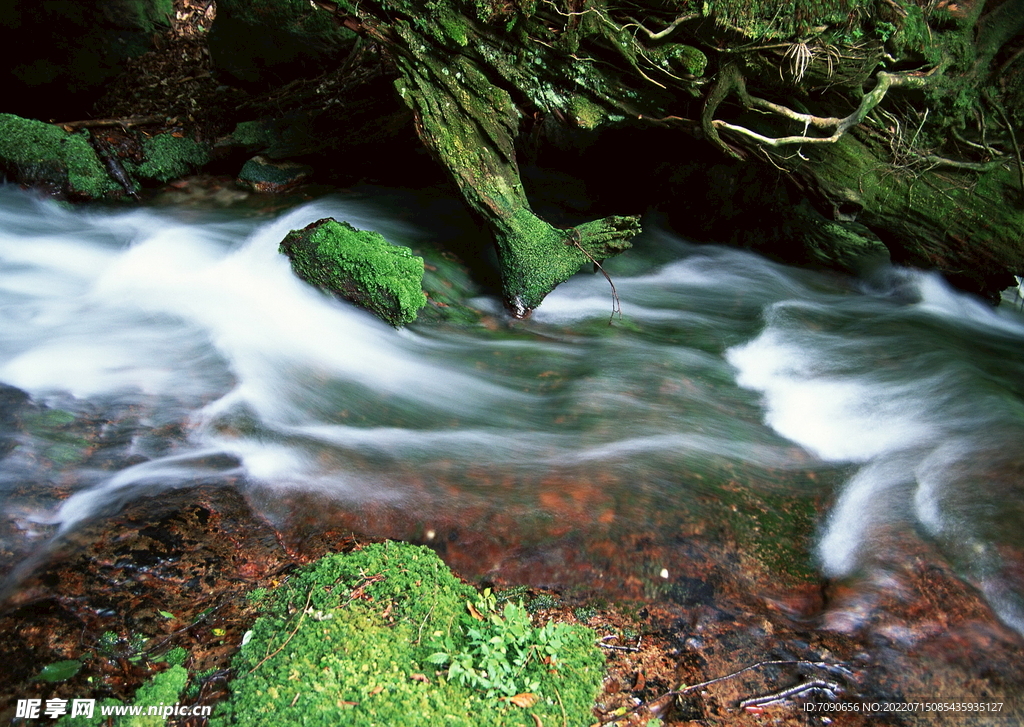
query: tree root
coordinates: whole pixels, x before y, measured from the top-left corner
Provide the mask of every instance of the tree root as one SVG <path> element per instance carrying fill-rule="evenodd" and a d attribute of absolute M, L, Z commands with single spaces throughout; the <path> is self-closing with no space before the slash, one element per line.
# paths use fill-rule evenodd
<path fill-rule="evenodd" d="M 891 73 L 882 71 L 877 74 L 875 87 L 863 96 L 857 109 L 846 117 L 822 117 L 798 112 L 781 105 L 756 97 L 746 95 L 745 104 L 748 108 L 758 108 L 804 124 L 804 130 L 802 134 L 779 137 L 768 137 L 741 126 L 718 120 L 711 120 L 710 124 L 715 130 L 722 129 L 755 141 L 759 145 L 773 148 L 797 144 L 831 144 L 836 142 L 851 129 L 864 121 L 870 111 L 880 103 L 891 87 L 923 88 L 935 78 L 939 69 L 935 68 L 927 74 Z M 807 130 L 811 127 L 822 129 L 835 129 L 831 135 L 822 137 L 808 135 Z M 724 100 L 723 96 L 717 100 L 715 107 Z"/>

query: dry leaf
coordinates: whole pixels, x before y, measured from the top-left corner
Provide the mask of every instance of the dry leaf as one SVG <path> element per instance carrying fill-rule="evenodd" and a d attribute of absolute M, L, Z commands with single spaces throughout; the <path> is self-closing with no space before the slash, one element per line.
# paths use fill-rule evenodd
<path fill-rule="evenodd" d="M 471 602 L 467 602 L 467 607 L 469 612 L 475 619 L 480 620 L 484 620 L 484 618 Z"/>
<path fill-rule="evenodd" d="M 646 683 L 646 679 L 644 674 L 642 671 L 638 671 L 636 675 L 634 686 L 632 687 L 632 691 L 642 691 L 645 687 Z"/>
<path fill-rule="evenodd" d="M 381 685 L 377 685 L 368 693 L 372 696 L 375 696 L 379 694 L 384 691 L 384 687 Z"/>
<path fill-rule="evenodd" d="M 536 714 L 530 713 L 533 718 L 535 722 L 535 727 L 544 727 L 541 718 Z"/>
<path fill-rule="evenodd" d="M 423 682 L 428 684 L 431 680 L 425 675 L 421 673 L 413 673 L 410 678 L 415 681 Z"/>
<path fill-rule="evenodd" d="M 534 706 L 538 701 L 539 697 L 533 693 L 521 693 L 508 698 L 511 703 L 522 708 L 528 708 Z"/>

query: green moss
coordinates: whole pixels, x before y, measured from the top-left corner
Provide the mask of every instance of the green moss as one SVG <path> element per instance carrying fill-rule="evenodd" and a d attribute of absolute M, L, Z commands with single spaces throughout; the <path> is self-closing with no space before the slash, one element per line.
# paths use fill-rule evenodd
<path fill-rule="evenodd" d="M 472 629 L 485 627 L 469 615 L 466 601 L 477 596 L 474 589 L 458 580 L 431 550 L 424 547 L 385 542 L 348 555 L 330 555 L 299 572 L 274 594 L 269 612 L 254 624 L 251 638 L 235 658 L 230 700 L 219 708 L 212 721 L 213 726 L 277 724 L 428 727 L 436 725 L 535 725 L 534 713 L 546 724 L 587 725 L 593 722 L 590 711 L 601 681 L 603 658 L 593 644 L 594 632 L 573 626 L 561 652 L 561 667 L 553 671 L 535 658 L 525 667 L 526 679 L 536 680 L 538 703 L 527 710 L 448 680 L 445 670 L 436 669 L 430 659 L 441 649 L 461 654 Z"/>
<path fill-rule="evenodd" d="M 209 161 L 209 150 L 207 146 L 187 137 L 177 136 L 171 133 L 165 133 L 144 139 L 142 144 L 145 160 L 140 164 L 125 163 L 125 168 L 137 176 L 163 182 L 192 173 Z"/>
<path fill-rule="evenodd" d="M 568 109 L 572 118 L 579 127 L 586 129 L 594 129 L 606 120 L 606 116 L 605 111 L 598 105 L 590 101 L 584 96 L 578 94 L 572 96 L 569 101 Z"/>
<path fill-rule="evenodd" d="M 188 671 L 177 664 L 162 672 L 155 675 L 137 689 L 133 701 L 133 705 L 143 707 L 145 713 L 149 707 L 172 706 L 178 703 L 188 681 Z M 98 701 L 92 717 L 73 717 L 67 714 L 56 723 L 62 727 L 99 727 L 110 723 L 111 717 L 102 715 L 101 707 L 120 707 L 124 704 L 118 700 L 110 698 Z M 167 718 L 158 714 L 151 715 L 143 714 L 136 716 L 121 716 L 113 717 L 114 727 L 164 727 Z"/>
<path fill-rule="evenodd" d="M 79 435 L 74 428 L 76 420 L 74 415 L 68 411 L 47 409 L 39 412 L 27 412 L 22 415 L 22 425 L 26 432 L 41 440 L 39 451 L 53 463 L 61 465 L 71 464 L 83 461 L 88 455 L 91 445 L 90 441 Z"/>
<path fill-rule="evenodd" d="M 697 77 L 702 76 L 707 67 L 708 61 L 707 56 L 697 48 L 683 44 L 673 43 L 664 45 L 651 49 L 647 55 L 669 72 L 680 72 Z"/>
<path fill-rule="evenodd" d="M 309 283 L 368 309 L 392 325 L 399 326 L 414 321 L 417 313 L 427 302 L 422 287 L 424 267 L 422 258 L 414 256 L 408 248 L 390 245 L 379 233 L 357 230 L 348 224 L 327 218 L 288 234 L 280 245 L 280 251 L 289 257 L 296 274 Z"/>
<path fill-rule="evenodd" d="M 267 148 L 276 141 L 277 136 L 274 132 L 272 122 L 264 120 L 254 120 L 237 123 L 230 136 L 232 141 L 247 147 Z"/>
<path fill-rule="evenodd" d="M 690 0 L 679 3 L 689 9 L 700 10 L 705 17 L 713 18 L 717 23 L 733 29 L 754 40 L 787 39 L 806 33 L 818 25 L 849 25 L 852 18 L 870 16 L 874 4 L 873 0 L 784 0 L 774 3 L 745 0 L 706 0 L 700 3 Z"/>
<path fill-rule="evenodd" d="M 96 153 L 89 144 L 87 131 L 77 134 L 71 134 L 56 126 L 35 120 L 21 118 L 10 114 L 0 114 L 0 166 L 21 183 L 48 185 L 73 196 L 96 199 L 124 191 L 107 174 Z"/>
<path fill-rule="evenodd" d="M 355 37 L 354 32 L 334 22 L 334 14 L 306 0 L 219 0 L 217 5 L 218 13 L 222 12 L 255 27 L 259 26 L 274 27 L 284 29 L 298 38 L 304 38 L 310 43 L 321 46 L 326 45 L 340 46 L 350 43 Z M 346 4 L 341 9 L 351 13 L 353 9 Z"/>
<path fill-rule="evenodd" d="M 155 706 L 174 706 L 188 681 L 188 672 L 183 667 L 176 665 L 156 675 L 140 687 L 136 692 L 134 700 L 135 705 L 146 707 Z M 166 717 L 159 715 L 140 715 L 120 718 L 117 722 L 119 727 L 163 727 L 166 722 Z"/>
<path fill-rule="evenodd" d="M 311 167 L 294 162 L 284 161 L 274 162 L 261 154 L 247 161 L 243 166 L 238 176 L 238 181 L 258 192 L 281 192 L 297 186 L 309 178 L 313 171 Z"/>

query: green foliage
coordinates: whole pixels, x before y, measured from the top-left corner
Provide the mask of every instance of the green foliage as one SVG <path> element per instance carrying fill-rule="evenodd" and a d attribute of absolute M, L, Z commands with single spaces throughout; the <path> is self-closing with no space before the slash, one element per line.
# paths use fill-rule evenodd
<path fill-rule="evenodd" d="M 573 614 L 581 623 L 587 623 L 596 615 L 596 611 L 594 608 L 587 606 L 584 606 L 574 609 Z"/>
<path fill-rule="evenodd" d="M 423 259 L 413 255 L 408 248 L 391 245 L 377 232 L 357 230 L 347 223 L 328 218 L 313 223 L 300 230 L 290 232 L 281 243 L 280 251 L 288 256 L 297 275 L 309 283 L 368 309 L 392 325 L 399 326 L 415 320 L 417 313 L 427 302 L 422 289 L 424 269 Z"/>
<path fill-rule="evenodd" d="M 705 0 L 699 3 L 693 0 L 682 3 L 688 9 L 699 10 L 704 16 L 713 18 L 717 23 L 731 28 L 754 40 L 791 39 L 805 34 L 817 26 L 841 26 L 850 24 L 851 18 L 870 15 L 875 0 L 784 0 L 774 3 L 745 0 Z"/>
<path fill-rule="evenodd" d="M 543 610 L 558 608 L 561 604 L 561 600 L 548 594 L 540 594 L 530 601 L 527 606 L 527 610 L 533 613 Z"/>
<path fill-rule="evenodd" d="M 549 669 L 558 669 L 563 649 L 570 639 L 571 627 L 550 622 L 541 629 L 534 628 L 527 610 L 521 604 L 507 603 L 499 610 L 497 599 L 488 588 L 475 599 L 475 608 L 484 618 L 480 624 L 466 629 L 468 644 L 458 651 L 452 648 L 454 642 L 450 637 L 445 643 L 449 650 L 436 652 L 427 659 L 432 663 L 440 665 L 448 664 L 448 678 L 475 689 L 484 690 L 490 698 L 497 695 L 510 697 L 522 692 L 537 692 L 540 688 L 540 680 L 533 666 L 542 663 Z"/>
<path fill-rule="evenodd" d="M 578 627 L 533 627 L 522 607 L 508 603 L 499 615 L 494 595 L 478 596 L 473 588 L 459 581 L 429 548 L 387 542 L 347 555 L 330 555 L 300 571 L 269 597 L 268 612 L 253 625 L 253 636 L 235 658 L 230 700 L 216 712 L 212 725 L 261 725 L 270 720 L 282 725 L 401 725 L 405 727 L 508 725 L 534 726 L 533 712 L 548 724 L 563 724 L 582 727 L 593 722 L 589 713 L 601 681 L 603 657 L 593 645 L 594 633 Z M 477 689 L 433 668 L 441 652 L 462 663 L 464 654 L 480 655 L 487 644 L 489 664 L 498 664 L 499 645 L 490 639 L 501 637 L 510 666 L 518 661 L 520 674 L 504 672 L 505 680 L 537 687 L 538 702 L 527 710 L 498 699 L 510 687 Z M 488 616 L 483 622 L 473 618 L 467 608 L 469 602 L 481 604 Z M 481 661 L 471 661 L 469 667 L 482 679 Z M 540 660 L 555 655 L 554 670 Z"/>
<path fill-rule="evenodd" d="M 83 662 L 76 660 L 63 660 L 46 665 L 35 678 L 39 680 L 51 682 L 55 682 L 64 681 L 76 675 L 81 668 Z"/>
<path fill-rule="evenodd" d="M 262 587 L 258 587 L 247 593 L 245 597 L 250 603 L 257 604 L 265 600 L 269 593 L 267 589 Z"/>
<path fill-rule="evenodd" d="M 522 585 L 517 585 L 509 588 L 498 591 L 495 595 L 497 604 L 502 605 L 509 602 L 521 602 L 529 592 L 529 587 Z"/>
<path fill-rule="evenodd" d="M 119 644 L 121 640 L 117 633 L 110 631 L 105 631 L 100 637 L 97 642 L 97 651 L 104 656 L 110 657 L 115 655 Z"/>
<path fill-rule="evenodd" d="M 180 647 L 175 647 L 164 654 L 163 661 L 173 666 L 182 666 L 189 655 L 189 653 L 185 648 L 178 646 Z"/>

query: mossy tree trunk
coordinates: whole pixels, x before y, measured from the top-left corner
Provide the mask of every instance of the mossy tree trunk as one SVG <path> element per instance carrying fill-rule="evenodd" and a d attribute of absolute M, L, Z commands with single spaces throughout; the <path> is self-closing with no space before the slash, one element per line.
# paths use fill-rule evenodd
<path fill-rule="evenodd" d="M 452 175 L 468 204 L 491 225 L 499 249 L 507 305 L 515 315 L 527 315 L 551 289 L 583 264 L 623 251 L 639 228 L 635 217 L 612 217 L 561 231 L 532 212 L 519 178 L 515 144 L 523 119 L 546 115 L 586 129 L 619 123 L 669 125 L 714 145 L 726 155 L 785 172 L 822 215 L 841 224 L 855 218 L 886 243 L 897 260 L 941 269 L 968 287 L 990 295 L 1009 280 L 1008 272 L 1024 272 L 1024 171 L 1016 132 L 1024 118 L 1024 0 L 936 4 L 927 0 L 787 0 L 781 4 L 730 0 L 645 0 L 626 6 L 599 0 L 360 0 L 319 1 L 338 21 L 375 39 L 394 61 L 400 93 L 415 114 L 420 137 Z"/>

